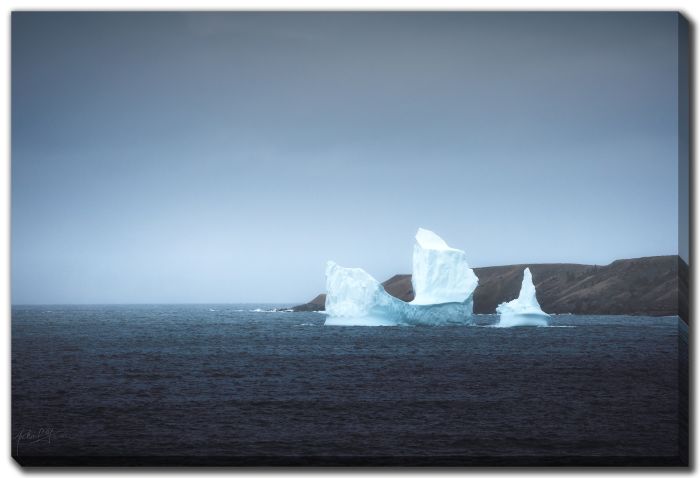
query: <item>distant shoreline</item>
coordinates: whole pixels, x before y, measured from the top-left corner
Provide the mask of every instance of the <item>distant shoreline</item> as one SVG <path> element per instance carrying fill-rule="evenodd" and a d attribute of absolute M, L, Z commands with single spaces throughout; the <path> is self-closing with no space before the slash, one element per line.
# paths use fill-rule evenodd
<path fill-rule="evenodd" d="M 493 314 L 498 304 L 517 297 L 524 268 L 529 267 L 532 272 L 539 302 L 545 312 L 553 314 L 659 316 L 678 316 L 688 323 L 688 266 L 683 259 L 675 255 L 616 260 L 605 266 L 559 263 L 553 264 L 524 264 L 473 268 L 480 282 L 474 294 L 474 314 Z M 410 274 L 397 274 L 382 283 L 386 291 L 393 296 L 405 301 L 411 301 L 414 295 Z M 325 294 L 320 294 L 309 302 L 292 307 L 293 312 L 325 310 Z"/>

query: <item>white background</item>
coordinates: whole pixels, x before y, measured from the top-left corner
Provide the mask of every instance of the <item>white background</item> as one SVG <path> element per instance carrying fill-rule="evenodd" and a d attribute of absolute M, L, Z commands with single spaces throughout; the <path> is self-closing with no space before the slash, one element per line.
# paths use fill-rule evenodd
<path fill-rule="evenodd" d="M 277 0 L 243 1 L 203 0 L 199 2 L 168 0 L 130 0 L 117 3 L 104 1 L 21 1 L 9 0 L 0 7 L 4 12 L 0 21 L 0 63 L 3 69 L 0 99 L 3 113 L 0 117 L 0 133 L 3 147 L 2 166 L 0 170 L 0 224 L 2 228 L 0 239 L 2 246 L 0 284 L 0 301 L 4 326 L 0 370 L 0 381 L 4 386 L 0 399 L 5 420 L 0 419 L 3 426 L 0 435 L 0 464 L 2 476 L 18 476 L 28 473 L 11 460 L 10 401 L 10 239 L 9 231 L 10 217 L 10 11 L 15 10 L 153 10 L 183 9 L 193 10 L 270 9 L 356 9 L 405 10 L 409 9 L 474 10 L 680 10 L 694 24 L 700 17 L 700 2 L 687 0 L 663 3 L 650 1 L 591 1 L 587 2 L 555 1 L 454 1 L 436 0 L 431 2 L 410 0 L 397 1 L 377 0 L 364 0 L 349 2 L 307 0 L 303 2 Z M 258 475 L 263 471 L 230 469 L 221 470 L 205 469 L 178 470 L 166 469 L 127 469 L 109 472 L 137 476 L 176 473 L 183 476 L 207 473 L 225 473 L 239 476 Z M 564 469 L 548 470 L 445 469 L 441 473 L 491 477 L 515 473 L 558 475 L 568 472 Z M 436 474 L 435 470 L 408 469 L 366 470 L 335 470 L 344 475 L 371 476 L 389 472 L 425 476 Z M 664 474 L 675 474 L 674 470 L 580 469 L 575 472 L 580 475 L 611 476 L 621 473 L 650 472 Z M 324 469 L 307 470 L 301 469 L 267 469 L 264 474 L 298 473 L 331 474 L 334 470 Z M 100 473 L 99 468 L 77 472 L 87 476 Z M 44 474 L 52 471 L 37 469 L 31 474 Z M 693 297 L 697 297 L 698 285 L 694 280 Z M 697 223 L 697 209 L 693 208 L 694 223 Z M 691 457 L 696 455 L 697 447 L 691 443 L 693 450 Z M 697 138 L 697 122 L 692 137 Z M 696 185 L 698 171 L 696 167 L 694 177 Z M 76 471 L 62 471 L 72 475 Z M 693 337 L 695 326 L 690 326 Z M 694 51 L 694 63 L 698 56 Z M 698 87 L 696 75 L 694 87 Z"/>

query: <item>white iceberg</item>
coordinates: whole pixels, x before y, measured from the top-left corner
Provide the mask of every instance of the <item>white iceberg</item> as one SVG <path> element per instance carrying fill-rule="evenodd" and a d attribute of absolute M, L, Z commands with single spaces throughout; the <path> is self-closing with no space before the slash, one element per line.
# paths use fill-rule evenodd
<path fill-rule="evenodd" d="M 497 308 L 499 319 L 498 327 L 529 326 L 547 326 L 549 323 L 549 315 L 542 311 L 536 297 L 536 290 L 532 280 L 532 275 L 528 267 L 524 271 L 523 280 L 518 298 L 511 301 L 500 304 Z"/>
<path fill-rule="evenodd" d="M 419 228 L 416 237 L 413 254 L 413 262 L 412 281 L 415 297 L 411 303 L 417 305 L 428 305 L 446 303 L 462 303 L 466 301 L 471 301 L 472 295 L 478 283 L 478 278 L 468 265 L 464 251 L 449 247 L 438 235 L 428 230 Z"/>
<path fill-rule="evenodd" d="M 360 268 L 344 268 L 332 261 L 328 261 L 326 268 L 326 294 L 325 311 L 331 317 L 358 318 L 371 318 L 378 322 L 386 322 L 386 320 L 379 320 L 390 318 L 402 314 L 406 303 L 388 294 L 377 280 Z"/>
<path fill-rule="evenodd" d="M 413 255 L 413 273 L 412 280 L 415 296 L 413 302 L 407 303 L 388 294 L 377 280 L 360 268 L 344 268 L 331 261 L 326 264 L 326 325 L 423 325 L 468 324 L 472 323 L 473 293 L 479 280 L 467 264 L 465 252 L 449 247 L 436 233 L 419 228 Z"/>

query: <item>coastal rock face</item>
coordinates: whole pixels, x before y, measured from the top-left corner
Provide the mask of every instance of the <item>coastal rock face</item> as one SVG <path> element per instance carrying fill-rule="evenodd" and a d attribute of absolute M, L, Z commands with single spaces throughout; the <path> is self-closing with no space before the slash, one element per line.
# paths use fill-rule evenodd
<path fill-rule="evenodd" d="M 547 326 L 549 315 L 543 312 L 536 298 L 536 290 L 532 279 L 532 275 L 529 268 L 525 268 L 523 275 L 523 279 L 518 297 L 508 302 L 501 303 L 496 310 L 499 315 L 499 327 L 525 326 Z"/>
<path fill-rule="evenodd" d="M 679 293 L 683 290 L 679 285 L 679 279 L 682 275 L 678 256 L 657 256 L 641 258 L 617 260 L 606 266 L 571 264 L 530 264 L 515 266 L 488 267 L 475 270 L 481 281 L 481 285 L 475 292 L 475 313 L 492 313 L 500 302 L 512 299 L 517 295 L 523 267 L 529 267 L 532 272 L 539 302 L 544 310 L 551 314 L 568 313 L 586 315 L 648 315 L 653 316 L 682 315 L 679 305 Z"/>
<path fill-rule="evenodd" d="M 295 306 L 291 308 L 292 311 L 297 312 L 305 312 L 320 311 L 324 311 L 325 309 L 326 294 L 323 293 L 318 295 L 308 303 Z"/>
<path fill-rule="evenodd" d="M 574 264 L 528 264 L 475 268 L 474 272 L 480 281 L 474 292 L 474 314 L 493 314 L 500 303 L 517 298 L 520 289 L 523 269 L 527 266 L 532 272 L 539 302 L 543 309 L 552 314 L 565 313 L 603 315 L 609 314 L 662 316 L 677 315 L 687 321 L 688 313 L 688 265 L 676 255 L 617 260 L 606 266 Z M 412 301 L 415 296 L 410 274 L 397 274 L 381 284 L 387 293 L 406 302 Z M 325 295 L 321 294 L 309 303 L 296 307 L 292 310 L 324 310 Z"/>

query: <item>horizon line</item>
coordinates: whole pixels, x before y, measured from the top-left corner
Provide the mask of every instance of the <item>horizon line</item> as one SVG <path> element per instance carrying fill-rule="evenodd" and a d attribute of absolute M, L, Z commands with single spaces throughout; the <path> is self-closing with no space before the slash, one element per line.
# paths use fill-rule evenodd
<path fill-rule="evenodd" d="M 35 303 L 14 303 L 11 299 L 10 304 L 10 308 L 17 306 L 116 306 L 171 305 L 282 305 L 290 304 L 293 306 L 308 303 L 301 300 L 289 301 L 262 301 L 230 302 L 212 301 L 196 302 L 192 301 L 174 302 L 164 302 L 160 301 L 152 302 L 71 302 Z M 618 261 L 623 261 L 669 257 L 676 257 L 682 261 L 687 267 L 688 263 L 678 254 L 665 254 L 658 255 L 634 257 L 630 258 L 616 259 L 606 264 L 592 264 L 557 262 L 508 264 L 490 266 L 472 267 L 472 269 L 481 269 L 495 267 L 514 267 L 521 266 L 525 267 L 541 265 L 566 265 L 599 266 L 606 267 Z M 411 273 L 396 273 L 383 282 L 399 275 L 411 275 Z"/>

